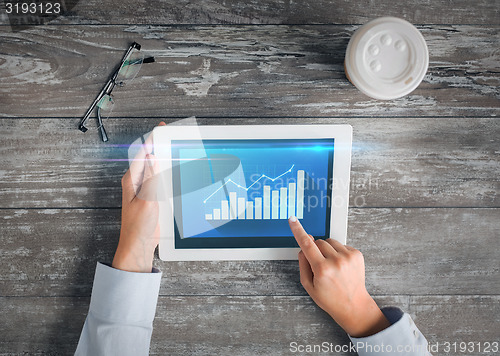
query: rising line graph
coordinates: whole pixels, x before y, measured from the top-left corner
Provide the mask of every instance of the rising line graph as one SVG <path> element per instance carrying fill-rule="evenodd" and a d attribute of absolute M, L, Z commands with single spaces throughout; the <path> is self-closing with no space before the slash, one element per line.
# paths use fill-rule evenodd
<path fill-rule="evenodd" d="M 213 196 L 225 186 L 231 183 L 239 188 L 243 189 L 247 191 L 258 182 L 262 179 L 266 178 L 272 181 L 273 182 L 292 171 L 295 165 L 294 163 L 288 170 L 279 175 L 275 177 L 270 177 L 264 174 L 263 174 L 249 186 L 245 187 L 235 182 L 231 179 L 228 179 L 225 183 L 206 198 L 203 202 L 204 204 Z"/>

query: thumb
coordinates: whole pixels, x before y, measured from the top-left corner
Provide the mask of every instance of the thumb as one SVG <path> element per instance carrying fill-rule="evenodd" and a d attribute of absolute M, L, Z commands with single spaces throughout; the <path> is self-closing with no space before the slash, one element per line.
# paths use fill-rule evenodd
<path fill-rule="evenodd" d="M 137 197 L 143 200 L 150 201 L 155 201 L 157 200 L 158 168 L 158 163 L 155 156 L 147 153 L 145 163 L 143 180 L 139 191 Z"/>

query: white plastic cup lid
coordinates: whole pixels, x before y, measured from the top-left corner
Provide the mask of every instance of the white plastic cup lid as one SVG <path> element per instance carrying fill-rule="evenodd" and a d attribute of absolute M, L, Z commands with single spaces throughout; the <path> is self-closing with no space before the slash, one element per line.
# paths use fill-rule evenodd
<path fill-rule="evenodd" d="M 413 25 L 406 21 L 395 17 L 382 17 L 371 21 L 359 28 L 352 36 L 347 47 L 345 62 L 345 67 L 348 78 L 360 91 L 369 96 L 376 99 L 386 100 L 395 99 L 406 95 L 413 91 L 421 82 L 428 68 L 429 58 L 427 45 L 421 33 Z"/>

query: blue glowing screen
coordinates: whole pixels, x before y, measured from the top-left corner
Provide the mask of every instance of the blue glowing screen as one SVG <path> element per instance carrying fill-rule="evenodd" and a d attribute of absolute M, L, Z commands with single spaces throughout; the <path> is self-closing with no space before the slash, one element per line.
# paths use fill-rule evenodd
<path fill-rule="evenodd" d="M 329 235 L 334 139 L 303 139 L 215 140 L 211 139 L 202 141 L 172 140 L 174 203 L 174 212 L 176 228 L 176 248 L 203 248 L 297 247 L 287 220 L 290 215 L 297 216 L 308 233 L 316 237 L 325 238 Z"/>

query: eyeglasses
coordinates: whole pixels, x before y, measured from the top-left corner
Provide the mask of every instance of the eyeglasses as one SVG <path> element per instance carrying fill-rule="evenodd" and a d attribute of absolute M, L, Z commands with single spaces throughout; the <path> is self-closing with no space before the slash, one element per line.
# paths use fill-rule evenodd
<path fill-rule="evenodd" d="M 85 115 L 81 120 L 78 127 L 82 132 L 86 132 L 88 129 L 85 125 L 93 110 L 97 107 L 96 114 L 97 112 L 97 129 L 100 133 L 103 142 L 108 142 L 108 136 L 103 125 L 102 119 L 109 117 L 114 106 L 114 101 L 111 92 L 117 84 L 120 87 L 124 86 L 126 82 L 130 82 L 138 73 L 143 63 L 149 63 L 154 62 L 154 57 L 150 57 L 144 58 L 143 54 L 140 52 L 141 46 L 135 42 L 131 44 L 123 58 L 118 69 L 114 72 L 92 104 L 87 111 Z"/>

